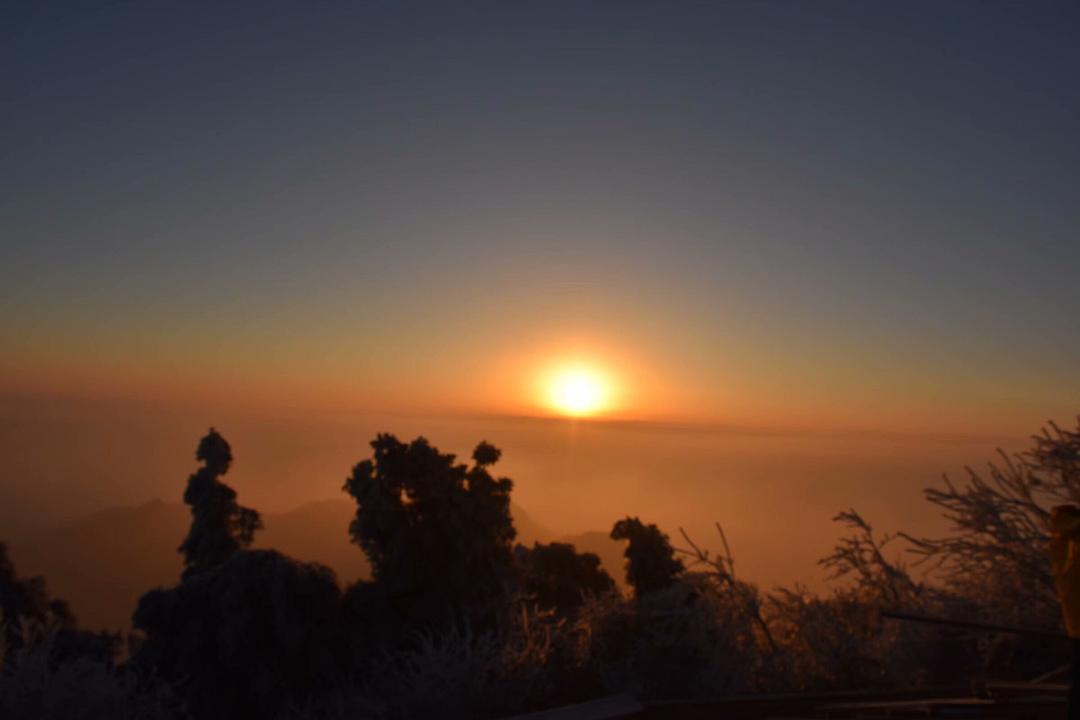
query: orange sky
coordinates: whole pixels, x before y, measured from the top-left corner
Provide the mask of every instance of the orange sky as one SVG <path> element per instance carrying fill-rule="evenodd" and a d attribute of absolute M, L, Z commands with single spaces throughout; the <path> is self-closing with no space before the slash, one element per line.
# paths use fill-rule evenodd
<path fill-rule="evenodd" d="M 558 321 L 527 322 L 528 330 L 493 326 L 484 343 L 448 334 L 353 339 L 343 328 L 304 328 L 297 336 L 282 328 L 282 335 L 238 333 L 234 337 L 197 336 L 161 328 L 141 333 L 127 343 L 82 334 L 35 338 L 19 343 L 0 368 L 6 392 L 210 402 L 226 406 L 298 407 L 350 411 L 477 415 L 557 415 L 548 398 L 553 369 L 576 363 L 591 367 L 609 382 L 610 400 L 599 413 L 604 418 L 820 430 L 864 429 L 930 433 L 1027 433 L 1049 418 L 1070 417 L 1074 399 L 1056 376 L 1017 374 L 1005 379 L 994 361 L 972 368 L 909 349 L 893 358 L 873 347 L 853 345 L 823 349 L 820 343 L 792 344 L 784 353 L 776 339 L 719 335 L 704 328 L 694 336 L 677 328 L 653 333 L 632 318 L 612 318 L 600 332 L 559 332 Z"/>

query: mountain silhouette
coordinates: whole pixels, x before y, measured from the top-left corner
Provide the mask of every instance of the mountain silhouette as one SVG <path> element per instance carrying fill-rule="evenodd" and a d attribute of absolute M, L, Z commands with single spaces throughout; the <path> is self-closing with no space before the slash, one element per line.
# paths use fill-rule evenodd
<path fill-rule="evenodd" d="M 176 551 L 191 522 L 189 507 L 156 499 L 138 506 L 111 508 L 68 523 L 13 544 L 13 556 L 24 575 L 44 575 L 54 595 L 67 599 L 83 626 L 126 629 L 138 598 L 149 589 L 176 584 L 182 570 L 182 556 Z M 343 584 L 368 575 L 370 567 L 362 551 L 348 542 L 347 527 L 356 506 L 347 500 L 332 499 L 305 504 L 287 513 L 264 515 L 265 528 L 256 535 L 255 548 L 275 548 L 300 560 L 320 562 L 332 568 Z"/>
<path fill-rule="evenodd" d="M 22 576 L 44 575 L 52 594 L 68 601 L 83 628 L 127 630 L 139 596 L 154 587 L 175 585 L 182 572 L 182 556 L 176 551 L 192 522 L 188 506 L 156 499 L 140 505 L 106 509 L 29 536 L 10 540 L 11 554 Z M 273 548 L 299 560 L 322 563 L 332 568 L 342 585 L 370 576 L 370 566 L 362 550 L 349 542 L 347 527 L 357 508 L 351 500 L 334 498 L 307 503 L 285 513 L 263 513 L 264 528 L 256 534 L 253 548 Z M 559 536 L 536 522 L 519 505 L 510 507 L 518 533 L 517 542 L 530 546 L 535 542 L 569 542 L 580 551 L 599 554 L 606 571 L 622 585 L 623 581 L 623 547 L 601 532 L 588 532 L 571 536 Z"/>
<path fill-rule="evenodd" d="M 626 588 L 625 563 L 624 551 L 626 547 L 624 542 L 612 540 L 608 532 L 600 531 L 591 531 L 582 533 L 563 536 L 556 539 L 558 542 L 572 544 L 579 553 L 593 553 L 601 559 L 601 565 L 616 583 L 619 588 Z"/>

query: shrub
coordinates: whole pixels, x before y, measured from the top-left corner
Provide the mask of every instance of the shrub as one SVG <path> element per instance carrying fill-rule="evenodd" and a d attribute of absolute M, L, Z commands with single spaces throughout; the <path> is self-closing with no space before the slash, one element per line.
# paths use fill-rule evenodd
<path fill-rule="evenodd" d="M 178 686 L 189 708 L 197 718 L 264 717 L 289 702 L 300 702 L 340 682 L 345 675 L 345 650 L 341 619 L 340 592 L 332 572 L 321 565 L 296 562 L 272 550 L 241 551 L 220 566 L 187 578 L 175 588 L 155 590 L 143 596 L 134 616 L 134 626 L 146 635 L 135 657 L 136 665 Z"/>

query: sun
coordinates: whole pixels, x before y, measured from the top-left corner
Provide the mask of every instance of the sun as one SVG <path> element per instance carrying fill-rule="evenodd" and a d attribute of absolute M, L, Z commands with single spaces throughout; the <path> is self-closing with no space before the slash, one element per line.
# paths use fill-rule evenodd
<path fill-rule="evenodd" d="M 574 366 L 561 369 L 553 373 L 549 381 L 548 394 L 548 401 L 552 408 L 565 415 L 576 417 L 582 417 L 595 414 L 603 410 L 608 405 L 610 392 L 609 383 L 603 375 L 593 369 L 582 366 Z"/>

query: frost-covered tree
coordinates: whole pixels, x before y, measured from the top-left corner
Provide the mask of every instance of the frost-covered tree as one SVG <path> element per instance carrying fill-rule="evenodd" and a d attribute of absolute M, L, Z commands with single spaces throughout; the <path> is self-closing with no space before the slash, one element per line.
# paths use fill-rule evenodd
<path fill-rule="evenodd" d="M 0 650 L 0 667 L 10 667 L 24 648 L 47 634 L 50 638 L 48 661 L 55 664 L 74 657 L 87 656 L 107 664 L 111 663 L 119 645 L 119 634 L 104 632 L 92 633 L 78 630 L 75 617 L 65 600 L 50 598 L 44 577 L 19 578 L 5 544 L 0 542 Z"/>
<path fill-rule="evenodd" d="M 0 543 L 0 627 L 2 631 L 4 646 L 10 657 L 24 646 L 27 639 L 23 637 L 24 627 L 28 624 L 68 626 L 72 620 L 67 607 L 62 601 L 50 602 L 43 577 L 19 578 L 5 544 Z"/>
<path fill-rule="evenodd" d="M 966 481 L 958 484 L 946 476 L 942 486 L 925 490 L 927 500 L 940 508 L 952 525 L 950 533 L 936 538 L 904 536 L 913 543 L 913 551 L 944 577 L 949 589 L 962 596 L 975 598 L 988 605 L 998 621 L 1045 624 L 1057 622 L 1060 613 L 1047 552 L 1049 511 L 1058 504 L 1080 504 L 1080 419 L 1076 430 L 1070 431 L 1052 423 L 1035 437 L 1027 450 L 1010 455 L 1001 450 L 999 462 L 989 463 L 985 473 L 968 468 Z"/>

